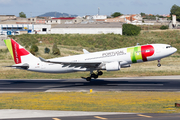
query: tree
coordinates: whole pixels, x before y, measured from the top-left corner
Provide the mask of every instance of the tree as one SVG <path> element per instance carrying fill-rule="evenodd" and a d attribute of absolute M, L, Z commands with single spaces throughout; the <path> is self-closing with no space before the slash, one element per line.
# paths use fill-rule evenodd
<path fill-rule="evenodd" d="M 36 52 L 38 52 L 39 49 L 37 45 L 33 44 L 31 47 L 30 51 L 34 56 Z"/>
<path fill-rule="evenodd" d="M 60 55 L 60 51 L 57 47 L 57 45 L 58 44 L 54 43 L 52 49 L 52 54 L 55 55 Z"/>
<path fill-rule="evenodd" d="M 20 12 L 19 15 L 19 17 L 24 18 L 26 18 L 26 14 L 24 12 Z"/>
<path fill-rule="evenodd" d="M 50 49 L 46 47 L 44 50 L 44 54 L 45 53 L 49 54 L 50 50 Z"/>
<path fill-rule="evenodd" d="M 141 30 L 141 28 L 137 26 L 130 24 L 123 24 L 123 35 L 130 36 L 134 36 L 139 34 Z"/>
<path fill-rule="evenodd" d="M 170 11 L 171 13 L 170 12 L 171 18 L 172 20 L 172 15 L 176 15 L 177 22 L 178 21 L 180 21 L 180 7 L 175 4 L 174 4 L 171 9 Z"/>
<path fill-rule="evenodd" d="M 169 27 L 164 25 L 159 28 L 162 30 L 169 29 Z"/>
<path fill-rule="evenodd" d="M 141 12 L 140 14 L 142 17 L 146 15 L 146 14 Z"/>
<path fill-rule="evenodd" d="M 120 13 L 120 12 L 116 12 L 111 15 L 113 18 L 123 15 L 123 14 Z"/>

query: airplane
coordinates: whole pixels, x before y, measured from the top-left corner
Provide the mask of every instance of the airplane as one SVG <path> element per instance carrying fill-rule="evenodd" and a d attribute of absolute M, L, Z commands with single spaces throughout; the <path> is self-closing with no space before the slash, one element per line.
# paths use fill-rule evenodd
<path fill-rule="evenodd" d="M 38 72 L 51 73 L 66 73 L 82 71 L 90 71 L 90 75 L 84 79 L 88 80 L 86 81 L 91 81 L 92 78 L 96 79 L 99 76 L 103 75 L 103 74 L 102 70 L 111 71 L 117 71 L 123 68 L 131 67 L 131 64 L 144 62 L 157 60 L 158 62 L 157 66 L 159 67 L 161 66 L 160 61 L 161 59 L 169 56 L 176 52 L 177 50 L 176 48 L 171 46 L 172 45 L 164 44 L 155 44 L 139 45 L 131 47 L 116 49 L 97 52 L 90 53 L 90 52 L 84 49 L 83 50 L 84 54 L 70 56 L 54 58 L 52 59 L 46 59 L 39 57 L 39 58 L 33 55 L 19 44 L 15 41 L 12 39 L 6 39 L 4 41 L 11 55 L 14 60 L 15 64 L 11 66 L 7 66 L 10 67 L 25 70 Z M 93 72 L 93 71 L 97 71 L 98 72 Z"/>

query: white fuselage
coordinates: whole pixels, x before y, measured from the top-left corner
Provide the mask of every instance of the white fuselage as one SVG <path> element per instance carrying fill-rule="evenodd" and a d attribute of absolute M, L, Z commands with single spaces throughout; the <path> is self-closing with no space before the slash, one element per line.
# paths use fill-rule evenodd
<path fill-rule="evenodd" d="M 76 63 L 81 62 L 89 62 L 87 63 L 94 62 L 100 62 L 106 64 L 106 63 L 110 63 L 116 61 L 118 61 L 120 65 L 121 66 L 136 63 L 148 61 L 159 60 L 172 54 L 176 52 L 178 50 L 177 49 L 166 44 L 150 44 L 152 45 L 137 46 L 126 48 L 117 49 L 104 51 L 78 55 L 49 59 L 47 60 L 59 62 L 57 61 L 66 62 L 72 62 Z M 65 66 L 62 64 L 51 63 L 43 62 L 39 59 L 38 58 L 36 59 L 28 62 L 29 66 L 30 67 L 26 70 L 39 72 L 54 73 L 64 73 L 82 71 L 90 71 L 90 69 L 96 70 L 98 68 L 79 67 L 69 66 Z"/>

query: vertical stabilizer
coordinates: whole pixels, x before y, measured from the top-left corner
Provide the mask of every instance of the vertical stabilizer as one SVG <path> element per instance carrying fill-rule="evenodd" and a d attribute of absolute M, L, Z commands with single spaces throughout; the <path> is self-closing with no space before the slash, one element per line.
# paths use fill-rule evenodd
<path fill-rule="evenodd" d="M 4 40 L 4 41 L 11 55 L 14 60 L 15 63 L 18 64 L 23 63 L 27 63 L 28 61 L 32 61 L 36 59 L 37 60 L 38 58 L 34 56 L 28 51 L 15 41 L 12 39 L 8 39 Z"/>

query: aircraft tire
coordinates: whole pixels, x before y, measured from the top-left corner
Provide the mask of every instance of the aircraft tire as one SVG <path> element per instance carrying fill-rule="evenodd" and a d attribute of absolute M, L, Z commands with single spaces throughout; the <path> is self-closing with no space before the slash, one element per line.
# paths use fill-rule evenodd
<path fill-rule="evenodd" d="M 97 77 L 98 79 L 98 75 L 97 75 L 93 73 L 92 75 L 91 73 L 91 77 L 96 79 Z"/>
<path fill-rule="evenodd" d="M 86 79 L 87 81 L 91 81 L 91 77 L 87 77 Z"/>
<path fill-rule="evenodd" d="M 162 67 L 161 66 L 160 62 L 159 64 L 157 64 L 158 67 Z"/>
<path fill-rule="evenodd" d="M 103 75 L 103 73 L 104 72 L 100 71 L 99 70 L 98 75 Z"/>
<path fill-rule="evenodd" d="M 94 75 L 94 78 L 97 79 L 98 77 L 98 75 Z"/>

